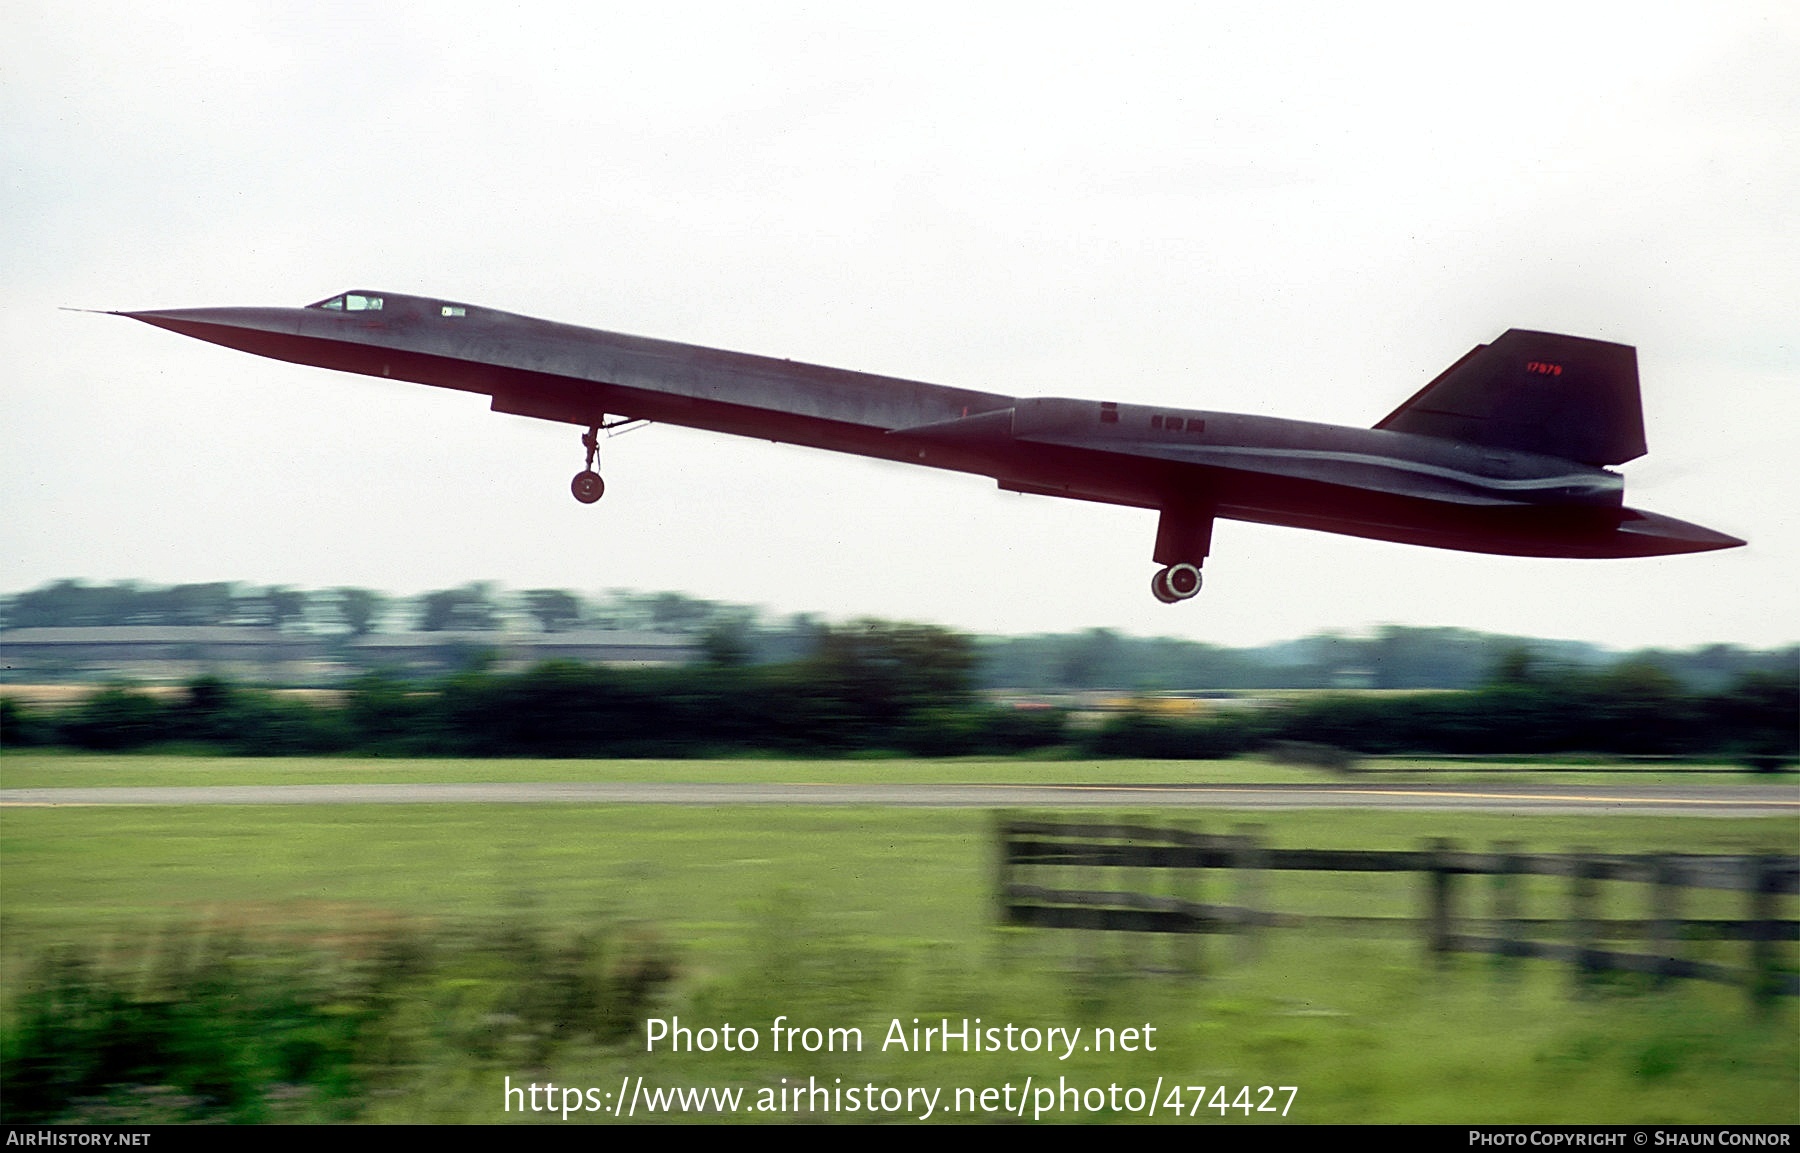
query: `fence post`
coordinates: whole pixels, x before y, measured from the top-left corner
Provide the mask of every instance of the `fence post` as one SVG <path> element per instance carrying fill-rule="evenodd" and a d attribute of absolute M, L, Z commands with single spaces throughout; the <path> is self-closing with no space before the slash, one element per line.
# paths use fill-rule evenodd
<path fill-rule="evenodd" d="M 1104 953 L 1102 930 L 1085 924 L 1075 931 L 1076 969 L 1089 974 L 1099 973 Z M 1093 859 L 1096 842 L 1085 840 L 1075 843 L 1078 860 L 1073 869 L 1075 890 L 1084 894 L 1098 893 L 1102 871 Z M 1082 920 L 1099 920 L 1103 915 L 1102 911 L 1083 899 L 1077 907 Z"/>
<path fill-rule="evenodd" d="M 1655 973 L 1655 986 L 1660 987 L 1668 985 L 1676 974 L 1681 954 L 1681 928 L 1680 915 L 1683 893 L 1684 872 L 1680 857 L 1674 854 L 1657 854 L 1653 862 L 1654 881 L 1651 894 L 1652 944 L 1658 960 Z"/>
<path fill-rule="evenodd" d="M 1249 962 L 1256 957 L 1262 944 L 1260 914 L 1264 899 L 1266 854 L 1262 842 L 1263 826 L 1245 824 L 1235 826 L 1230 845 L 1231 865 L 1238 875 L 1237 904 L 1243 915 L 1235 930 L 1235 957 L 1240 964 Z"/>
<path fill-rule="evenodd" d="M 995 928 L 997 959 L 1002 968 L 1008 966 L 1012 958 L 1010 929 L 1013 923 L 1011 903 L 1011 887 L 1013 875 L 1013 826 L 1015 814 L 1009 810 L 996 810 L 992 817 L 994 834 Z"/>
<path fill-rule="evenodd" d="M 1522 928 L 1520 921 L 1523 860 L 1519 842 L 1503 841 L 1495 844 L 1493 851 L 1497 858 L 1497 868 L 1493 875 L 1494 935 L 1500 943 L 1495 958 L 1496 967 L 1504 974 L 1516 975 L 1519 968 L 1517 961 L 1526 952 L 1520 947 Z"/>
<path fill-rule="evenodd" d="M 1454 878 L 1450 869 L 1449 856 L 1453 849 L 1453 841 L 1437 837 L 1429 843 L 1428 877 L 1427 881 L 1429 906 L 1427 915 L 1428 947 L 1437 967 L 1446 966 L 1452 946 L 1452 929 L 1454 922 Z"/>
<path fill-rule="evenodd" d="M 1571 889 L 1571 931 L 1574 943 L 1576 964 L 1575 977 L 1578 991 L 1587 992 L 1600 968 L 1597 945 L 1598 934 L 1597 911 L 1598 882 L 1600 869 L 1592 848 L 1581 847 L 1574 850 Z"/>
<path fill-rule="evenodd" d="M 1143 934 L 1129 929 L 1118 933 L 1121 965 L 1125 972 L 1143 973 L 1149 967 L 1149 943 Z M 1140 814 L 1131 814 L 1124 817 L 1126 824 L 1122 831 L 1131 830 L 1130 835 L 1119 838 L 1127 849 L 1149 849 L 1154 838 L 1141 835 L 1150 825 L 1149 819 Z M 1141 887 L 1135 882 L 1127 882 L 1124 888 L 1126 892 L 1154 892 L 1157 886 L 1147 883 Z M 1142 872 L 1134 869 L 1124 876 L 1141 876 Z M 1119 882 L 1115 880 L 1109 888 L 1115 891 L 1119 890 Z M 1153 873 L 1146 882 L 1154 879 Z M 1116 870 L 1113 875 L 1119 877 Z"/>
<path fill-rule="evenodd" d="M 1751 922 L 1749 968 L 1749 990 L 1753 1006 L 1760 1011 L 1765 1011 L 1776 996 L 1779 979 L 1776 966 L 1777 859 L 1767 855 L 1758 855 L 1745 862 L 1750 871 L 1749 916 Z"/>
<path fill-rule="evenodd" d="M 1195 919 L 1181 932 L 1172 935 L 1172 965 L 1178 973 L 1191 976 L 1201 973 L 1203 960 L 1203 926 Z M 1203 867 L 1197 859 L 1193 865 L 1174 869 L 1172 895 L 1184 905 L 1193 917 L 1193 907 L 1200 903 L 1205 892 Z M 1184 817 L 1175 825 L 1178 835 L 1175 839 L 1181 846 L 1182 854 L 1192 853 L 1197 856 L 1200 850 L 1199 826 Z"/>

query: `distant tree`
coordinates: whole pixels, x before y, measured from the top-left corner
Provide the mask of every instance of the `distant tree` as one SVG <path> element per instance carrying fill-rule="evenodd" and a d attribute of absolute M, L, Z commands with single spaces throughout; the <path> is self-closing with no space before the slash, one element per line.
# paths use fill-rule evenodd
<path fill-rule="evenodd" d="M 130 583 L 97 587 L 74 580 L 63 580 L 16 596 L 9 605 L 7 623 L 8 628 L 53 627 L 90 627 L 128 623 L 130 604 L 136 600 L 137 587 Z"/>
<path fill-rule="evenodd" d="M 271 586 L 266 588 L 252 588 L 234 593 L 228 617 L 207 623 L 224 623 L 224 619 L 237 624 L 280 629 L 292 622 L 304 620 L 310 598 L 307 593 L 284 586 Z"/>
<path fill-rule="evenodd" d="M 523 592 L 520 597 L 528 613 L 535 618 L 546 632 L 565 631 L 579 624 L 583 616 L 583 605 L 579 598 L 565 590 L 539 589 Z"/>
<path fill-rule="evenodd" d="M 425 631 L 452 631 L 495 629 L 501 626 L 496 606 L 491 597 L 491 586 L 484 583 L 472 583 L 459 588 L 426 593 L 421 598 L 422 610 L 420 627 Z"/>
<path fill-rule="evenodd" d="M 381 594 L 367 589 L 352 587 L 341 587 L 334 590 L 334 605 L 337 618 L 349 631 L 351 635 L 359 637 L 371 632 L 375 619 L 387 602 L 387 598 Z"/>
<path fill-rule="evenodd" d="M 56 736 L 54 723 L 33 710 L 10 698 L 0 696 L 0 745 L 17 748 L 54 742 Z"/>
<path fill-rule="evenodd" d="M 189 682 L 186 688 L 186 700 L 175 708 L 176 723 L 182 736 L 192 740 L 221 743 L 233 735 L 235 695 L 230 685 L 215 676 L 202 676 Z"/>
<path fill-rule="evenodd" d="M 151 696 L 122 687 L 112 687 L 97 692 L 75 709 L 62 726 L 63 738 L 72 744 L 84 748 L 111 750 L 139 747 L 167 737 L 167 711 Z"/>
<path fill-rule="evenodd" d="M 1537 658 L 1530 648 L 1523 645 L 1517 645 L 1504 650 L 1498 657 L 1487 679 L 1489 686 L 1517 688 L 1529 687 L 1537 683 L 1539 675 Z"/>
<path fill-rule="evenodd" d="M 654 595 L 650 600 L 649 607 L 652 623 L 656 628 L 677 631 L 689 631 L 701 626 L 715 615 L 719 606 L 711 602 L 689 597 L 680 593 L 668 592 Z"/>
<path fill-rule="evenodd" d="M 788 620 L 785 631 L 789 639 L 791 653 L 800 660 L 816 654 L 823 639 L 829 631 L 829 626 L 814 613 L 795 613 Z"/>
<path fill-rule="evenodd" d="M 1121 650 L 1121 638 L 1110 629 L 1096 628 L 1066 640 L 1059 665 L 1054 673 L 1058 686 L 1072 688 L 1091 688 L 1115 685 L 1114 672 Z"/>
<path fill-rule="evenodd" d="M 1728 689 L 1705 702 L 1705 715 L 1708 734 L 1714 743 L 1730 748 L 1742 762 L 1762 771 L 1771 771 L 1800 762 L 1800 678 L 1791 668 L 1784 672 L 1747 672 L 1736 679 Z"/>
<path fill-rule="evenodd" d="M 349 731 L 357 747 L 379 751 L 398 751 L 425 744 L 435 732 L 431 698 L 408 683 L 385 672 L 370 672 L 357 677 L 348 687 L 345 705 Z"/>
<path fill-rule="evenodd" d="M 1486 664 L 1490 663 L 1486 641 L 1480 634 L 1457 628 L 1418 628 L 1388 626 L 1381 629 L 1373 641 L 1367 642 L 1368 664 L 1375 670 L 1375 688 L 1469 688 L 1479 683 Z"/>
<path fill-rule="evenodd" d="M 960 704 L 969 696 L 978 657 L 970 638 L 933 626 L 865 620 L 827 630 L 809 664 L 815 678 L 814 692 L 835 702 L 845 715 L 876 725 L 892 724 L 915 710 Z"/>
<path fill-rule="evenodd" d="M 238 606 L 237 587 L 233 582 L 210 582 L 178 585 L 164 590 L 143 593 L 140 598 L 144 623 L 178 626 L 214 626 L 227 624 L 235 618 Z"/>
<path fill-rule="evenodd" d="M 267 592 L 273 626 L 279 629 L 303 620 L 308 610 L 310 595 L 304 591 L 281 586 L 270 588 Z"/>
<path fill-rule="evenodd" d="M 1624 661 L 1598 675 L 1581 677 L 1587 682 L 1589 723 L 1608 729 L 1591 742 L 1596 746 L 1629 753 L 1679 752 L 1694 736 L 1694 700 L 1686 693 L 1679 681 L 1658 663 L 1644 658 Z"/>
<path fill-rule="evenodd" d="M 148 589 L 129 581 L 96 588 L 92 600 L 95 606 L 94 623 L 111 626 L 161 623 L 161 606 L 154 600 L 161 595 L 161 590 Z"/>
<path fill-rule="evenodd" d="M 705 631 L 700 642 L 705 660 L 710 665 L 727 668 L 741 667 L 750 663 L 752 652 L 749 624 L 742 619 L 728 619 L 715 620 Z"/>

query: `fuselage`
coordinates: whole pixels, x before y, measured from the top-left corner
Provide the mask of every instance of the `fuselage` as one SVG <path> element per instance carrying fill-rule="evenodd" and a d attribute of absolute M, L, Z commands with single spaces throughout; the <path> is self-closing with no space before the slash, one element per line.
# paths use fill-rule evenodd
<path fill-rule="evenodd" d="M 1214 516 L 1470 551 L 1534 556 L 1617 557 L 1700 551 L 1742 544 L 1735 537 L 1623 506 L 1623 478 L 1608 469 L 1551 455 L 1414 433 L 1101 400 L 1013 397 L 585 328 L 430 298 L 363 291 L 302 308 L 227 308 L 125 313 L 153 325 L 252 353 L 309 365 L 485 394 L 495 410 L 592 428 L 616 417 L 655 421 L 983 475 L 1012 490 L 1163 510 L 1209 520 Z"/>

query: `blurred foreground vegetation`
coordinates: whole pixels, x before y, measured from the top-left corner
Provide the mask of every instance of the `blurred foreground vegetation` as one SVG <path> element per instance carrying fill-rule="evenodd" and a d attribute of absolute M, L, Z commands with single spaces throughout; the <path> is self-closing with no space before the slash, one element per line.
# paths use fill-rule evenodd
<path fill-rule="evenodd" d="M 1790 998 L 1757 1017 L 1737 989 L 1685 982 L 1660 991 L 1622 977 L 1579 999 L 1566 966 L 1533 961 L 1504 976 L 1485 958 L 1459 957 L 1439 971 L 1418 939 L 1302 929 L 1271 931 L 1248 953 L 1226 938 L 1202 944 L 1204 977 L 1170 975 L 1170 940 L 994 929 L 986 815 L 955 811 L 345 805 L 6 810 L 0 830 L 9 875 L 0 896 L 0 1111 L 7 1122 L 303 1121 L 504 1122 L 504 1079 L 614 1089 L 629 1074 L 655 1086 L 763 1086 L 809 1078 L 891 1086 L 994 1086 L 1067 1077 L 1072 1084 L 1297 1084 L 1293 1122 L 1799 1122 L 1800 1010 Z M 1792 849 L 1791 821 L 1353 813 L 1270 814 L 1270 843 L 1351 848 L 1413 847 L 1428 833 L 1554 849 L 1582 839 L 1604 851 Z M 1155 1053 L 903 1053 L 879 1048 L 891 1020 L 1051 1026 L 1157 1026 Z M 1270 907 L 1322 913 L 1417 914 L 1414 880 L 1367 873 L 1268 877 Z M 762 1029 L 756 1053 L 646 1053 L 643 1021 L 651 1016 Z M 800 1026 L 861 1028 L 863 1052 L 773 1054 L 767 1032 L 779 1015 Z M 1696 894 L 1691 916 L 1730 913 L 1735 895 Z M 1691 943 L 1730 964 L 1742 943 Z"/>
<path fill-rule="evenodd" d="M 1123 951 L 1150 947 L 1104 941 L 1097 956 L 1074 962 L 1070 943 L 1009 933 L 1010 959 L 847 939 L 801 910 L 768 906 L 749 927 L 750 956 L 731 971 L 681 979 L 670 951 L 639 941 L 616 947 L 607 936 L 562 940 L 528 923 L 474 931 L 410 927 L 303 949 L 176 928 L 113 941 L 108 952 L 67 945 L 40 959 L 0 1036 L 5 1122 L 82 1124 L 332 1122 L 491 1123 L 564 1119 L 505 1110 L 506 1083 L 612 1088 L 635 1076 L 655 1087 L 765 1087 L 782 1079 L 943 1089 L 942 1122 L 981 1119 L 947 1112 L 955 1087 L 1019 1086 L 1029 1077 L 1081 1085 L 1296 1085 L 1290 1123 L 1795 1123 L 1796 1014 L 1791 1000 L 1752 1020 L 1735 991 L 1622 982 L 1575 1001 L 1558 966 L 1507 978 L 1471 962 L 1437 975 L 1411 943 L 1277 935 L 1256 958 L 1208 980 L 1143 973 Z M 883 1053 L 891 1021 L 982 1021 L 985 1025 L 1154 1027 L 1154 1054 Z M 758 1053 L 645 1053 L 648 1018 L 761 1031 Z M 860 1052 L 770 1053 L 770 1026 L 784 1014 L 790 1026 L 861 1030 Z M 1130 1120 L 1129 1114 L 1049 1114 L 1051 1122 Z M 1211 1123 L 1272 1120 L 1213 1110 L 1190 1120 Z M 612 1122 L 606 1114 L 576 1111 L 569 1120 Z M 731 1120 L 795 1120 L 790 1112 Z M 819 1120 L 886 1120 L 863 1113 Z"/>
<path fill-rule="evenodd" d="M 415 928 L 357 929 L 333 942 L 273 943 L 181 925 L 112 942 L 105 951 L 84 945 L 61 945 L 38 958 L 0 1040 L 0 1074 L 7 1122 L 97 1124 L 206 1121 L 257 1122 L 354 1120 L 385 1092 L 402 1089 L 421 1068 L 467 1063 L 533 1068 L 567 1044 L 616 1042 L 634 1032 L 675 968 L 657 942 L 585 935 L 557 942 L 535 923 L 513 922 L 472 932 L 425 932 Z"/>

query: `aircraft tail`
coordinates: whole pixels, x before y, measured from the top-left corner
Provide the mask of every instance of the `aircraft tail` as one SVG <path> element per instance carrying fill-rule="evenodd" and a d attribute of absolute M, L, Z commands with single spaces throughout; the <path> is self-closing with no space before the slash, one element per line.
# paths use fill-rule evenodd
<path fill-rule="evenodd" d="M 1550 455 L 1597 466 L 1624 463 L 1647 452 L 1634 347 L 1557 334 L 1511 329 L 1490 344 L 1476 346 L 1378 424 L 1375 428 Z"/>

